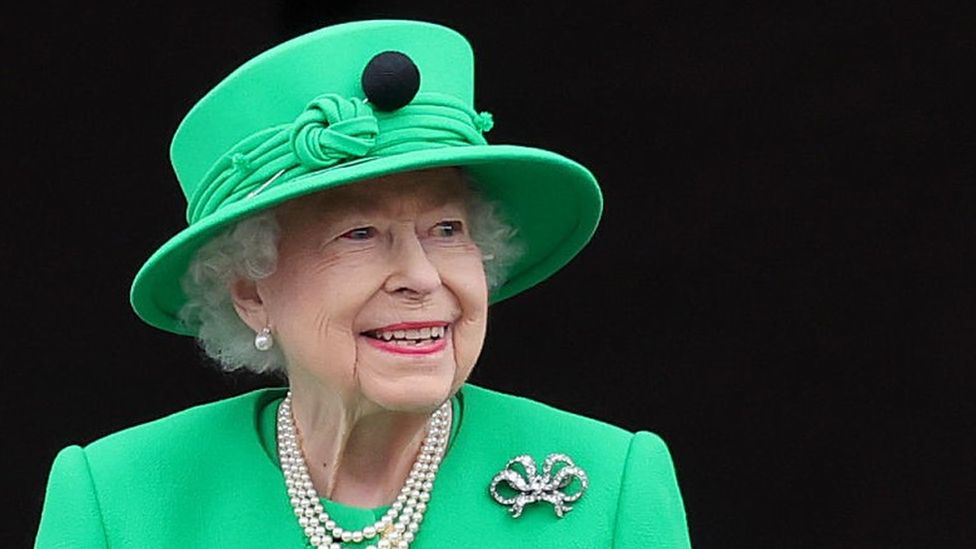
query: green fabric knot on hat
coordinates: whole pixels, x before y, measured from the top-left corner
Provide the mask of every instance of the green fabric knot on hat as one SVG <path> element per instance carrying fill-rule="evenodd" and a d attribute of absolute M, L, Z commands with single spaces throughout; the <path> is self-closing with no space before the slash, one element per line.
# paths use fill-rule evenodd
<path fill-rule="evenodd" d="M 313 169 L 328 167 L 348 158 L 365 156 L 374 145 L 379 129 L 371 108 L 358 98 L 349 99 L 336 94 L 325 94 L 311 101 L 294 123 L 290 135 L 290 142 L 296 156 L 302 165 Z"/>
<path fill-rule="evenodd" d="M 493 114 L 487 111 L 483 111 L 474 116 L 474 124 L 477 129 L 483 133 L 489 132 L 494 126 Z"/>

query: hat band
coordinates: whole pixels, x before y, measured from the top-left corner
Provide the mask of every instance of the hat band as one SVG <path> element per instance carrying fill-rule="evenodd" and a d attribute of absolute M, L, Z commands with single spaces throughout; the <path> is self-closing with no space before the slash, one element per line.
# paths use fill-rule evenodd
<path fill-rule="evenodd" d="M 366 101 L 355 98 L 349 99 L 336 94 L 326 94 L 313 99 L 294 122 L 271 127 L 257 132 L 237 143 L 213 165 L 188 201 L 187 221 L 192 224 L 225 206 L 256 195 L 273 185 L 278 185 L 306 174 L 330 169 L 357 159 L 389 156 L 426 149 L 487 144 L 482 134 L 492 129 L 493 121 L 489 112 L 478 113 L 462 101 L 452 96 L 438 93 L 419 93 L 411 103 L 393 112 L 374 111 Z"/>

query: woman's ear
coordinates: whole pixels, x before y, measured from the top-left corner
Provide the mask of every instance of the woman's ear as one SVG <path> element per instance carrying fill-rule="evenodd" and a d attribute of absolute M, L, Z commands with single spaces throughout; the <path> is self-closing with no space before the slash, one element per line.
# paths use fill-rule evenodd
<path fill-rule="evenodd" d="M 242 321 L 246 324 L 255 332 L 259 332 L 269 324 L 263 301 L 258 290 L 258 285 L 257 281 L 242 278 L 238 278 L 230 283 L 229 289 L 235 310 Z"/>

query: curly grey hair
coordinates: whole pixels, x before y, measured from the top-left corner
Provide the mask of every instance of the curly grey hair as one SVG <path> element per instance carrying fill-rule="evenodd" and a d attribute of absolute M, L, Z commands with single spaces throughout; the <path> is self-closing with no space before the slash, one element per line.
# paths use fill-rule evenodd
<path fill-rule="evenodd" d="M 187 300 L 180 312 L 181 321 L 196 330 L 198 341 L 204 352 L 226 371 L 243 369 L 255 372 L 282 375 L 286 374 L 284 356 L 276 346 L 268 351 L 258 351 L 254 345 L 254 332 L 240 319 L 234 307 L 228 286 L 235 280 L 241 278 L 257 280 L 270 276 L 276 269 L 278 244 L 280 229 L 273 211 L 266 211 L 240 221 L 217 236 L 199 250 L 181 281 Z M 468 181 L 465 199 L 471 235 L 482 254 L 489 293 L 503 285 L 510 268 L 521 254 L 521 247 L 515 239 L 515 230 L 504 221 L 497 205 L 485 199 Z"/>

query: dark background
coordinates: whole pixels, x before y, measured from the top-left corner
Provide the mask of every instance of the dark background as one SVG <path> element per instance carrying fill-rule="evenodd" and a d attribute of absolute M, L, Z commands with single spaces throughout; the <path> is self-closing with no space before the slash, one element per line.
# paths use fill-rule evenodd
<path fill-rule="evenodd" d="M 921 2 L 839 2 L 796 7 L 782 3 L 532 2 L 284 2 L 171 0 L 166 2 L 26 3 L 4 16 L 3 29 L 3 269 L 5 468 L 6 548 L 31 544 L 50 462 L 61 447 L 271 382 L 205 368 L 192 342 L 140 324 L 126 303 L 130 279 L 149 253 L 182 226 L 184 203 L 167 162 L 168 142 L 180 119 L 197 99 L 239 63 L 283 40 L 330 23 L 381 17 L 419 18 L 449 24 L 470 38 L 477 56 L 477 106 L 496 115 L 490 141 L 537 145 L 567 154 L 597 173 L 607 198 L 604 220 L 591 245 L 563 272 L 522 296 L 494 307 L 489 340 L 473 380 L 624 426 L 661 433 L 673 452 L 695 547 L 828 548 L 973 547 L 976 355 L 976 192 L 973 87 L 976 21 L 959 6 Z"/>

